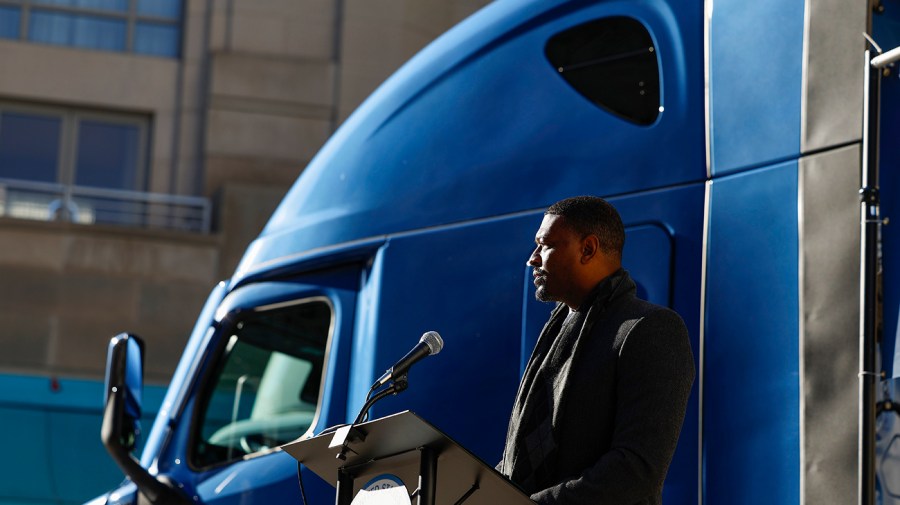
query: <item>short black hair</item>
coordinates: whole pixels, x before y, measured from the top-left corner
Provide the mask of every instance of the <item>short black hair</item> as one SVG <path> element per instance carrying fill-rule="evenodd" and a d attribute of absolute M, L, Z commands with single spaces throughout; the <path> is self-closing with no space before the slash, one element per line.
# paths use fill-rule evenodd
<path fill-rule="evenodd" d="M 562 200 L 553 204 L 545 211 L 545 215 L 556 215 L 565 218 L 566 223 L 577 233 L 584 237 L 593 234 L 599 238 L 600 248 L 604 253 L 613 254 L 621 258 L 625 239 L 624 227 L 620 215 L 612 205 L 602 198 L 593 196 L 577 196 Z"/>

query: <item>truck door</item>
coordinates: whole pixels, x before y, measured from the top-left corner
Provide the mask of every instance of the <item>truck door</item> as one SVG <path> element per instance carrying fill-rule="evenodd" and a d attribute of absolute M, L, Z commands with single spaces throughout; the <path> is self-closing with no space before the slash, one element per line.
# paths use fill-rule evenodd
<path fill-rule="evenodd" d="M 346 406 L 347 368 L 360 269 L 350 267 L 331 270 L 284 280 L 251 284 L 238 288 L 225 298 L 217 311 L 215 329 L 206 352 L 206 358 L 187 407 L 170 446 L 158 463 L 161 473 L 166 473 L 184 489 L 193 500 L 208 504 L 269 503 L 299 498 L 296 462 L 278 447 L 323 426 L 344 422 Z M 308 478 L 312 493 L 324 492 L 327 485 L 310 474 Z"/>

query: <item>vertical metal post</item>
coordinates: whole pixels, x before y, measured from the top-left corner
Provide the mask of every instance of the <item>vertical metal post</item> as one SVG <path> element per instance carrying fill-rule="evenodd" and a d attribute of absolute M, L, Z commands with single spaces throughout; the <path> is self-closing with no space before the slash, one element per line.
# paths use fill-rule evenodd
<path fill-rule="evenodd" d="M 435 491 L 437 472 L 437 452 L 427 447 L 419 448 L 420 454 L 420 466 L 417 499 L 416 505 L 435 505 Z"/>
<path fill-rule="evenodd" d="M 336 505 L 350 505 L 353 500 L 353 487 L 354 477 L 343 469 L 338 469 L 338 478 L 336 488 Z"/>
<path fill-rule="evenodd" d="M 871 50 L 867 50 L 864 107 L 860 217 L 861 222 L 860 337 L 859 410 L 859 456 L 858 465 L 859 505 L 873 505 L 875 492 L 875 446 L 876 388 L 879 375 L 876 369 L 876 362 L 878 239 L 880 220 L 878 176 L 879 120 L 881 69 L 873 66 Z"/>

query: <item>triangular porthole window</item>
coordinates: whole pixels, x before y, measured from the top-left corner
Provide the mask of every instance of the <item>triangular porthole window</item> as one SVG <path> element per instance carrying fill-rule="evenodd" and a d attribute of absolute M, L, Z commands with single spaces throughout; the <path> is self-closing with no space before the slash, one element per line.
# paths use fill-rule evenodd
<path fill-rule="evenodd" d="M 656 49 L 648 31 L 639 21 L 628 17 L 610 17 L 582 24 L 555 35 L 547 43 L 545 49 L 546 57 L 563 78 L 581 94 L 596 105 L 624 119 L 643 125 L 649 125 L 655 121 L 660 110 L 659 68 Z"/>

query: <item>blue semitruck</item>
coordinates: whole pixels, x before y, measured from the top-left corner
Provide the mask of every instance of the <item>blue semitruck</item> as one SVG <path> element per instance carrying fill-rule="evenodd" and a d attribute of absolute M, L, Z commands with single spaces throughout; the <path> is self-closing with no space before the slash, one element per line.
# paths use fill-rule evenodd
<path fill-rule="evenodd" d="M 699 375 L 664 493 L 665 503 L 843 503 L 856 498 L 858 332 L 860 268 L 859 176 L 862 156 L 863 32 L 870 31 L 886 48 L 900 44 L 896 7 L 887 2 L 884 14 L 871 15 L 867 2 L 706 1 L 497 1 L 448 32 L 405 65 L 350 117 L 303 172 L 229 281 L 214 289 L 194 329 L 143 450 L 140 464 L 189 502 L 256 503 L 298 499 L 295 463 L 289 456 L 260 442 L 254 430 L 268 429 L 271 418 L 243 412 L 243 389 L 220 399 L 215 386 L 240 342 L 262 338 L 243 328 L 283 321 L 265 318 L 291 306 L 311 306 L 327 316 L 328 330 L 316 337 L 323 348 L 309 427 L 314 432 L 352 419 L 373 379 L 426 330 L 439 330 L 447 344 L 441 355 L 411 373 L 409 390 L 374 407 L 373 417 L 409 408 L 434 423 L 488 462 L 498 459 L 517 380 L 549 308 L 534 301 L 525 263 L 543 208 L 559 199 L 584 192 L 608 197 L 620 211 L 627 227 L 625 262 L 647 299 L 673 307 L 683 316 L 691 334 Z M 890 216 L 896 191 L 897 76 L 883 82 L 882 209 Z M 883 368 L 892 369 L 898 304 L 897 283 L 884 282 Z M 880 443 L 881 501 L 894 499 L 891 436 L 887 425 Z M 607 89 L 595 79 L 584 82 L 566 71 L 595 64 L 609 80 L 636 72 L 640 79 Z M 109 503 L 134 503 L 136 486 L 130 483 L 96 500 Z M 898 242 L 887 228 L 881 247 L 888 280 Z M 330 486 L 306 474 L 311 501 L 331 500 Z M 624 40 L 643 46 L 636 68 L 614 66 L 639 53 Z M 222 418 L 203 431 L 218 402 Z"/>

